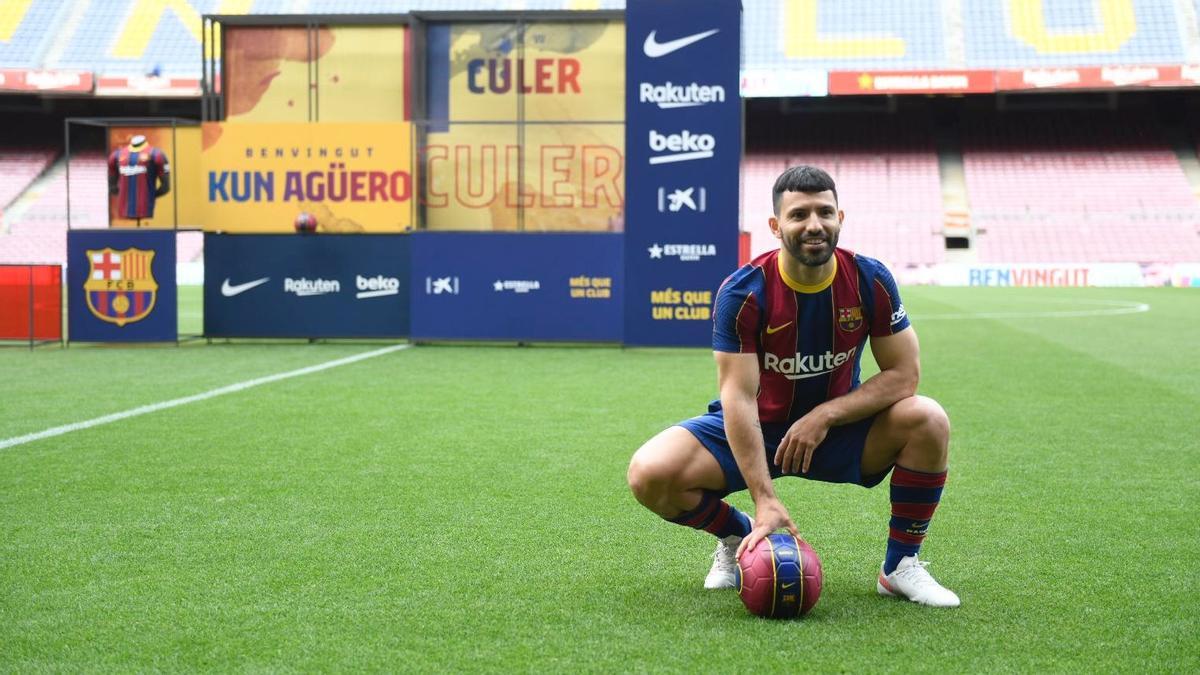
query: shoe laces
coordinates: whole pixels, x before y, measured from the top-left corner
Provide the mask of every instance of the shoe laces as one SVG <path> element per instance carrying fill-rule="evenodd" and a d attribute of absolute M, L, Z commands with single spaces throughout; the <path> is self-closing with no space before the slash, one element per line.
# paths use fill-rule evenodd
<path fill-rule="evenodd" d="M 896 576 L 903 579 L 914 586 L 920 588 L 931 586 L 939 586 L 938 582 L 934 579 L 926 569 L 929 563 L 924 561 L 917 560 L 904 569 L 899 569 L 895 572 Z"/>
<path fill-rule="evenodd" d="M 713 554 L 716 565 L 726 568 L 731 568 L 736 565 L 736 550 L 740 541 L 736 543 L 729 543 L 721 539 Z"/>

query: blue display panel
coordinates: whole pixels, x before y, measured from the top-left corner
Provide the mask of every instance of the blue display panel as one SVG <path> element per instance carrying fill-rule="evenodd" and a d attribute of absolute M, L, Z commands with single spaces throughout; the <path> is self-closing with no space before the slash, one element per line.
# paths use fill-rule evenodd
<path fill-rule="evenodd" d="M 401 337 L 409 333 L 409 235 L 233 235 L 205 233 L 204 334 L 209 337 Z"/>
<path fill-rule="evenodd" d="M 740 3 L 736 0 L 664 0 L 630 3 L 626 12 L 626 154 L 625 293 L 624 338 L 626 345 L 711 345 L 711 306 L 720 282 L 736 268 L 741 147 L 741 103 L 739 97 Z"/>
<path fill-rule="evenodd" d="M 157 342 L 178 340 L 178 305 L 176 279 L 176 239 L 174 231 L 152 230 L 105 230 L 68 230 L 67 244 L 69 340 L 88 342 Z"/>
<path fill-rule="evenodd" d="M 412 338 L 417 339 L 472 339 L 619 342 L 622 337 L 622 236 L 615 234 L 577 233 L 424 233 L 412 234 Z"/>

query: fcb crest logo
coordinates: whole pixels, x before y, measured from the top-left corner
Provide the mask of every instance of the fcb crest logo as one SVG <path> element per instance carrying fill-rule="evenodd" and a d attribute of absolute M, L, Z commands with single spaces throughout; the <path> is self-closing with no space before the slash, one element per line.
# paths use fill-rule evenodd
<path fill-rule="evenodd" d="M 155 304 L 158 286 L 152 274 L 152 262 L 156 252 L 132 248 L 121 250 L 106 248 L 86 251 L 90 267 L 87 279 L 84 285 L 88 308 L 98 319 L 121 326 L 139 321 L 149 315 Z"/>
<path fill-rule="evenodd" d="M 855 307 L 838 308 L 838 325 L 840 329 L 846 332 L 852 332 L 858 329 L 863 323 L 862 306 L 853 306 Z"/>

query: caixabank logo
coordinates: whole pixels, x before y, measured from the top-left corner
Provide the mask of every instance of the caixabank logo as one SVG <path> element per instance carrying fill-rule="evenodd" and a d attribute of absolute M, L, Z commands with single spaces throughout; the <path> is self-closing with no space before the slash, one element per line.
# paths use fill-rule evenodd
<path fill-rule="evenodd" d="M 153 310 L 157 297 L 158 285 L 153 275 L 152 266 L 155 252 L 134 248 L 119 250 L 108 247 L 100 249 L 88 249 L 86 252 L 90 267 L 84 286 L 87 305 L 92 314 L 103 321 L 122 327 L 146 318 Z"/>

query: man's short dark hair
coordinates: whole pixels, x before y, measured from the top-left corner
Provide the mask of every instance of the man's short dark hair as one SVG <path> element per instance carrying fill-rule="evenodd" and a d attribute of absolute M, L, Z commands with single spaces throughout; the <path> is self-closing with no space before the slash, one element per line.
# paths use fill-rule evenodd
<path fill-rule="evenodd" d="M 792 192 L 817 193 L 828 190 L 833 192 L 836 205 L 837 200 L 837 193 L 834 181 L 828 173 L 817 167 L 806 165 L 801 165 L 788 168 L 775 181 L 773 189 L 773 199 L 774 213 L 778 217 L 783 192 Z"/>

